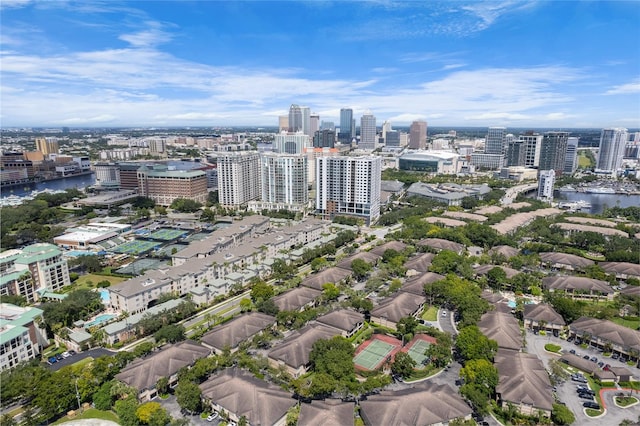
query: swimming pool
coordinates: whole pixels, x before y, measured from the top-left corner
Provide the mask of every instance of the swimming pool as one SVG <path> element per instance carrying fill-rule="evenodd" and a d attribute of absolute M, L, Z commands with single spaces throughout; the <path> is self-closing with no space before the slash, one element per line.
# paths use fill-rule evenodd
<path fill-rule="evenodd" d="M 110 298 L 109 291 L 105 289 L 100 289 L 99 291 L 101 299 L 104 304 L 108 304 L 110 302 Z"/>
<path fill-rule="evenodd" d="M 515 301 L 510 301 L 506 304 L 511 308 L 516 308 L 517 305 Z M 535 302 L 528 300 L 523 303 L 527 304 L 535 304 Z"/>
<path fill-rule="evenodd" d="M 116 317 L 118 315 L 110 314 L 101 314 L 96 317 L 91 321 L 84 324 L 85 328 L 89 328 L 95 326 L 96 326 L 104 322 L 106 322 Z"/>

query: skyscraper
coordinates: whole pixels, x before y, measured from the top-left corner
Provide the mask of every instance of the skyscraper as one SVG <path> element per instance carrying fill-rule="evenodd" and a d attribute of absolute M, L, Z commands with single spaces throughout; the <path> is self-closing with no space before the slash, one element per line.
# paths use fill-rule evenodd
<path fill-rule="evenodd" d="M 381 169 L 382 161 L 380 157 L 373 156 L 351 157 L 337 156 L 335 157 L 321 157 L 316 159 L 316 208 L 319 213 L 329 218 L 340 214 L 364 217 L 368 223 L 375 222 L 380 214 Z"/>
<path fill-rule="evenodd" d="M 519 140 L 523 142 L 524 146 L 524 167 L 534 168 L 539 166 L 541 148 L 543 136 L 537 133 L 529 131 L 524 134 L 519 135 Z"/>
<path fill-rule="evenodd" d="M 262 172 L 261 189 L 261 200 L 264 208 L 272 210 L 286 209 L 295 210 L 303 209 L 308 204 L 308 181 L 307 158 L 304 154 L 296 154 L 292 155 L 288 154 L 264 153 L 261 157 Z"/>
<path fill-rule="evenodd" d="M 290 130 L 289 129 L 289 116 L 287 115 L 283 116 L 279 116 L 279 132 L 286 131 Z"/>
<path fill-rule="evenodd" d="M 505 162 L 506 166 L 524 166 L 525 160 L 525 143 L 520 139 L 515 140 L 511 140 L 508 144 L 507 149 L 506 161 Z"/>
<path fill-rule="evenodd" d="M 364 149 L 369 149 L 374 150 L 376 147 L 376 117 L 368 110 L 361 118 L 360 137 L 360 141 L 357 148 Z"/>
<path fill-rule="evenodd" d="M 302 116 L 302 129 L 301 129 L 304 134 L 308 136 L 312 136 L 314 134 L 310 132 L 311 126 L 311 112 L 309 107 L 302 106 L 300 109 Z"/>
<path fill-rule="evenodd" d="M 506 128 L 502 127 L 489 127 L 487 135 L 485 141 L 485 154 L 505 155 L 506 151 L 505 140 L 506 142 Z"/>
<path fill-rule="evenodd" d="M 42 152 L 43 155 L 55 154 L 59 154 L 59 144 L 57 138 L 50 138 L 40 137 L 35 139 L 36 146 L 36 150 Z"/>
<path fill-rule="evenodd" d="M 569 132 L 552 131 L 544 134 L 541 145 L 541 149 L 539 165 L 539 170 L 554 170 L 557 176 L 559 176 L 563 174 Z"/>
<path fill-rule="evenodd" d="M 571 175 L 576 171 L 577 167 L 577 151 L 579 139 L 578 137 L 569 137 L 568 140 L 563 173 Z"/>
<path fill-rule="evenodd" d="M 289 112 L 289 121 L 288 119 L 289 127 L 289 131 L 294 132 L 303 131 L 303 117 L 301 107 L 295 104 L 291 104 Z"/>
<path fill-rule="evenodd" d="M 599 148 L 599 152 L 597 164 L 597 169 L 605 171 L 615 171 L 621 168 L 624 152 L 628 137 L 628 131 L 624 128 L 610 128 L 602 130 Z"/>
<path fill-rule="evenodd" d="M 272 146 L 273 152 L 279 153 L 296 154 L 304 153 L 304 149 L 310 146 L 309 141 L 309 137 L 301 132 L 293 133 L 288 133 L 282 132 L 274 136 L 274 141 Z"/>
<path fill-rule="evenodd" d="M 236 207 L 245 204 L 250 201 L 258 199 L 261 194 L 260 171 L 260 155 L 256 152 L 231 152 L 221 154 L 217 159 L 219 190 L 219 199 L 221 204 L 225 206 Z"/>
<path fill-rule="evenodd" d="M 315 132 L 313 139 L 313 148 L 335 148 L 335 130 L 330 130 L 325 129 L 321 130 Z"/>
<path fill-rule="evenodd" d="M 409 138 L 409 149 L 426 149 L 427 131 L 427 121 L 415 121 L 410 125 Z"/>
<path fill-rule="evenodd" d="M 346 144 L 351 142 L 355 136 L 355 132 L 352 132 L 353 120 L 353 110 L 349 108 L 344 108 L 340 110 L 340 128 L 338 136 L 339 141 Z"/>
<path fill-rule="evenodd" d="M 309 136 L 312 136 L 319 130 L 320 126 L 320 118 L 319 114 L 315 113 L 311 113 L 310 118 L 310 125 Z"/>

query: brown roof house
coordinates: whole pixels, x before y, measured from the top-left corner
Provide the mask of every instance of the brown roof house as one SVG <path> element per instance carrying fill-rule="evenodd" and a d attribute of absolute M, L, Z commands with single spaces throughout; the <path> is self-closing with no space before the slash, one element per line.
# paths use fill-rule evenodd
<path fill-rule="evenodd" d="M 452 251 L 458 254 L 462 254 L 465 250 L 465 246 L 462 244 L 447 240 L 438 238 L 425 238 L 416 244 L 420 246 L 425 246 L 437 251 L 448 250 Z"/>
<path fill-rule="evenodd" d="M 627 262 L 599 262 L 598 265 L 602 267 L 605 272 L 609 274 L 615 274 L 616 278 L 620 279 L 635 278 L 640 279 L 640 264 L 636 264 Z"/>
<path fill-rule="evenodd" d="M 623 326 L 610 321 L 587 317 L 582 317 L 570 324 L 570 331 L 572 335 L 579 337 L 588 342 L 593 346 L 628 356 L 636 354 L 635 358 L 640 351 L 640 332 Z"/>
<path fill-rule="evenodd" d="M 348 257 L 336 264 L 336 267 L 344 269 L 352 272 L 351 266 L 352 262 L 357 259 L 360 259 L 370 264 L 374 264 L 378 262 L 378 261 L 382 256 L 376 254 L 372 252 L 362 252 L 355 254 Z"/>
<path fill-rule="evenodd" d="M 330 326 L 340 330 L 342 336 L 348 338 L 356 334 L 364 325 L 364 315 L 358 312 L 348 309 L 338 309 L 316 319 L 316 321 L 322 324 Z"/>
<path fill-rule="evenodd" d="M 286 367 L 289 373 L 295 378 L 306 373 L 309 365 L 309 355 L 315 342 L 321 339 L 328 339 L 341 334 L 339 329 L 319 323 L 313 322 L 299 330 L 295 331 L 281 342 L 273 347 L 268 354 L 268 358 L 269 364 L 276 368 L 282 365 Z"/>
<path fill-rule="evenodd" d="M 366 400 L 360 402 L 362 419 L 366 425 L 404 426 L 415 425 L 443 425 L 455 419 L 471 419 L 472 410 L 452 388 L 447 385 L 441 385 L 431 382 L 424 382 L 414 388 L 397 391 L 383 391 L 379 394 L 368 396 Z"/>
<path fill-rule="evenodd" d="M 370 254 L 371 253 L 378 255 L 382 257 L 385 251 L 390 249 L 394 250 L 398 252 L 403 252 L 407 246 L 406 244 L 399 241 L 390 241 L 385 243 L 370 250 Z"/>
<path fill-rule="evenodd" d="M 557 334 L 566 324 L 562 316 L 555 311 L 549 304 L 526 304 L 524 307 L 524 316 L 523 314 L 525 328 L 536 330 L 544 329 L 543 330 Z"/>
<path fill-rule="evenodd" d="M 315 400 L 310 403 L 302 403 L 300 406 L 300 411 L 298 419 L 298 425 L 303 426 L 325 426 L 329 425 L 344 426 L 352 426 L 356 423 L 354 414 L 355 402 L 343 402 L 340 400 L 328 399 L 323 401 Z"/>
<path fill-rule="evenodd" d="M 552 292 L 561 292 L 574 299 L 593 300 L 612 300 L 614 295 L 614 291 L 608 282 L 587 277 L 567 276 L 550 276 L 542 279 L 542 286 Z"/>
<path fill-rule="evenodd" d="M 329 283 L 337 284 L 351 276 L 351 271 L 342 268 L 332 267 L 308 276 L 302 281 L 301 285 L 307 287 L 322 291 L 324 284 Z"/>
<path fill-rule="evenodd" d="M 513 247 L 506 245 L 501 245 L 491 248 L 488 253 L 492 255 L 492 254 L 501 255 L 505 257 L 507 259 L 509 259 L 519 254 L 519 250 Z"/>
<path fill-rule="evenodd" d="M 543 412 L 545 416 L 550 417 L 554 400 L 552 393 L 552 386 L 547 372 L 542 361 L 536 355 L 508 350 L 499 350 L 494 360 L 499 376 L 499 380 L 496 390 L 498 403 L 504 408 L 510 403 L 517 408 L 520 413 L 527 415 L 534 415 L 539 412 Z"/>
<path fill-rule="evenodd" d="M 521 271 L 511 268 L 505 266 L 497 265 L 487 264 L 485 265 L 481 265 L 474 268 L 474 273 L 475 271 L 476 276 L 483 276 L 487 275 L 489 271 L 496 267 L 500 268 L 505 272 L 507 279 L 510 279 L 521 272 Z"/>
<path fill-rule="evenodd" d="M 404 317 L 412 316 L 417 318 L 422 311 L 426 302 L 426 297 L 402 291 L 393 296 L 384 300 L 375 308 L 371 312 L 371 322 L 387 327 L 395 330 L 397 322 Z"/>
<path fill-rule="evenodd" d="M 405 262 L 404 266 L 407 270 L 406 275 L 411 276 L 416 275 L 420 273 L 428 272 L 433 259 L 436 255 L 433 253 L 423 253 L 412 257 L 412 258 Z"/>
<path fill-rule="evenodd" d="M 571 254 L 556 252 L 546 252 L 540 254 L 541 263 L 549 267 L 557 269 L 576 270 L 581 270 L 588 266 L 595 264 L 595 262 L 589 259 L 579 256 Z"/>
<path fill-rule="evenodd" d="M 523 343 L 523 339 L 519 324 L 515 317 L 509 313 L 497 311 L 489 311 L 482 316 L 478 324 L 480 331 L 488 338 L 496 341 L 499 348 L 516 350 L 517 351 L 521 349 Z"/>
<path fill-rule="evenodd" d="M 415 276 L 405 282 L 401 287 L 401 291 L 406 292 L 412 293 L 420 296 L 424 296 L 425 294 L 424 288 L 425 284 L 430 284 L 441 280 L 445 278 L 444 276 L 436 273 L 431 272 L 428 272 Z"/>
<path fill-rule="evenodd" d="M 314 305 L 316 300 L 322 293 L 321 291 L 306 287 L 298 287 L 292 290 L 291 290 L 272 298 L 273 301 L 280 311 L 302 311 L 305 307 Z"/>
<path fill-rule="evenodd" d="M 227 370 L 213 376 L 208 380 L 199 385 L 202 392 L 202 398 L 209 402 L 213 410 L 220 412 L 224 411 L 228 415 L 229 419 L 238 423 L 242 417 L 246 417 L 247 423 L 253 426 L 286 426 L 287 411 L 297 403 L 290 393 L 284 391 L 278 387 L 256 378 L 248 372 L 236 368 Z"/>
<path fill-rule="evenodd" d="M 230 321 L 216 326 L 209 332 L 202 336 L 201 341 L 204 345 L 214 350 L 215 353 L 222 353 L 225 347 L 229 347 L 234 353 L 238 348 L 239 344 L 273 325 L 276 321 L 274 317 L 258 312 L 252 312 L 237 317 Z"/>
<path fill-rule="evenodd" d="M 187 340 L 177 344 L 166 347 L 160 351 L 134 361 L 117 374 L 115 378 L 138 390 L 138 399 L 142 401 L 151 400 L 157 396 L 156 386 L 158 379 L 164 377 L 168 378 L 170 384 L 177 383 L 177 372 L 184 367 L 188 367 L 194 364 L 196 360 L 206 357 L 212 352 L 209 349 L 191 340 Z"/>

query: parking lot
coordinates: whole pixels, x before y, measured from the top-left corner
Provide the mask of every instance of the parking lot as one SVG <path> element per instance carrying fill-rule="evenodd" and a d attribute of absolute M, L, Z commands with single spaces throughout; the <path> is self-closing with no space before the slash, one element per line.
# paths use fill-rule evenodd
<path fill-rule="evenodd" d="M 586 425 L 619 425 L 624 419 L 637 420 L 640 415 L 640 404 L 626 408 L 620 408 L 614 405 L 613 398 L 619 390 L 611 391 L 602 393 L 607 410 L 605 414 L 597 418 L 587 417 L 583 404 L 588 399 L 580 398 L 576 390 L 578 385 L 584 384 L 570 379 L 556 386 L 556 392 L 558 400 L 564 403 L 574 414 L 577 421 L 573 424 Z M 569 353 L 572 349 L 581 357 L 588 355 L 590 359 L 596 357 L 597 361 L 621 367 L 623 366 L 631 371 L 636 379 L 640 377 L 640 369 L 634 366 L 629 366 L 622 362 L 606 357 L 596 349 L 590 348 L 583 348 L 565 340 L 551 336 L 542 336 L 527 332 L 527 352 L 535 354 L 540 358 L 547 367 L 550 359 L 558 359 L 560 357 L 544 350 L 544 344 L 551 343 L 561 346 L 564 353 Z"/>

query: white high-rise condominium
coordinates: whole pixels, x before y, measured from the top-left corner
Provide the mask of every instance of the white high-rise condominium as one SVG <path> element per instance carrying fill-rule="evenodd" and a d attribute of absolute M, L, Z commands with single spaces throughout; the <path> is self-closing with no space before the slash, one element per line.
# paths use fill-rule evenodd
<path fill-rule="evenodd" d="M 302 117 L 302 132 L 308 136 L 312 136 L 311 129 L 311 111 L 309 107 L 302 106 L 300 109 Z"/>
<path fill-rule="evenodd" d="M 571 175 L 576 171 L 577 167 L 577 151 L 579 139 L 578 137 L 569 137 L 567 141 L 567 147 L 564 167 L 563 174 L 567 174 Z"/>
<path fill-rule="evenodd" d="M 524 146 L 524 167 L 534 168 L 539 166 L 541 148 L 543 136 L 539 134 L 531 132 L 527 132 L 527 133 L 519 135 L 519 140 L 523 142 Z"/>
<path fill-rule="evenodd" d="M 243 205 L 260 197 L 261 190 L 260 177 L 260 155 L 256 152 L 235 152 L 220 154 L 217 159 L 219 195 L 220 203 L 225 206 L 235 207 Z"/>
<path fill-rule="evenodd" d="M 553 201 L 553 192 L 555 181 L 555 170 L 543 170 L 539 172 L 538 198 L 545 201 Z"/>
<path fill-rule="evenodd" d="M 368 110 L 361 118 L 360 139 L 360 143 L 358 144 L 358 148 L 363 149 L 369 149 L 374 150 L 376 147 L 376 117 Z"/>
<path fill-rule="evenodd" d="M 625 128 L 610 128 L 602 130 L 599 148 L 599 152 L 597 164 L 597 169 L 605 171 L 615 171 L 621 168 L 624 152 L 628 137 L 628 130 Z"/>
<path fill-rule="evenodd" d="M 274 136 L 274 141 L 272 146 L 273 152 L 279 153 L 296 154 L 304 153 L 305 148 L 310 147 L 310 138 L 302 132 L 292 133 L 282 132 Z"/>
<path fill-rule="evenodd" d="M 347 157 L 343 156 L 317 158 L 316 169 L 316 208 L 319 213 L 329 218 L 338 215 L 352 215 L 362 217 L 369 223 L 375 222 L 380 214 L 381 171 L 382 165 L 381 158 L 376 156 Z"/>
<path fill-rule="evenodd" d="M 261 198 L 262 204 L 267 205 L 270 210 L 277 210 L 281 209 L 298 210 L 303 209 L 308 204 L 308 173 L 307 158 L 305 154 L 287 154 L 265 153 L 261 157 L 262 173 Z"/>

